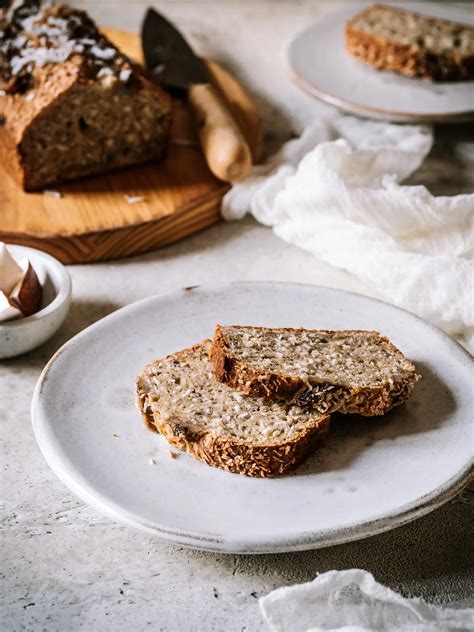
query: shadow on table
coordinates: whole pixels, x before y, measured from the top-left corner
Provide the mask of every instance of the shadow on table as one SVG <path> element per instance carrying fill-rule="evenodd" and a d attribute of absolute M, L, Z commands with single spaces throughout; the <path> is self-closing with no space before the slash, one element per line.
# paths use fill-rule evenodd
<path fill-rule="evenodd" d="M 472 583 L 465 581 L 473 562 L 471 539 L 472 529 L 470 517 L 472 513 L 462 501 L 455 499 L 437 510 L 405 526 L 362 540 L 321 549 L 291 553 L 256 555 L 223 555 L 180 549 L 180 557 L 199 556 L 201 565 L 209 567 L 208 572 L 215 572 L 217 576 L 224 573 L 246 577 L 249 586 L 265 584 L 265 588 L 258 597 L 277 587 L 311 581 L 319 574 L 332 570 L 360 568 L 371 572 L 377 580 L 408 596 L 419 595 L 435 603 L 441 593 L 447 602 L 446 595 L 453 594 L 452 600 L 472 598 Z"/>
<path fill-rule="evenodd" d="M 413 395 L 407 403 L 394 409 L 385 416 L 377 417 L 364 417 L 357 415 L 334 414 L 332 417 L 329 436 L 324 446 L 316 452 L 290 476 L 306 476 L 336 470 L 342 470 L 363 452 L 378 442 L 400 440 L 400 449 L 403 449 L 403 437 L 415 434 L 426 433 L 442 424 L 455 411 L 456 403 L 453 395 L 448 386 L 425 363 L 416 362 L 417 368 L 423 379 L 415 385 Z"/>
<path fill-rule="evenodd" d="M 186 238 L 173 243 L 167 246 L 163 246 L 146 253 L 125 257 L 114 261 L 114 266 L 124 266 L 129 264 L 171 260 L 172 262 L 183 255 L 198 255 L 207 250 L 214 248 L 217 243 L 221 246 L 223 246 L 234 241 L 245 239 L 246 234 L 254 231 L 256 227 L 260 227 L 261 231 L 270 230 L 255 221 L 251 216 L 248 215 L 240 221 L 230 222 L 220 221 L 216 224 L 207 228 L 201 230 Z M 159 293 L 158 287 L 153 293 Z M 219 266 L 218 261 L 216 258 L 216 266 Z M 242 245 L 242 249 L 245 249 L 245 245 Z"/>
<path fill-rule="evenodd" d="M 434 144 L 429 154 L 420 166 L 404 183 L 410 185 L 423 185 L 434 195 L 451 196 L 471 193 L 474 189 L 474 154 L 472 145 L 474 141 L 474 127 L 471 122 L 464 123 L 438 124 L 433 127 L 434 137 Z"/>

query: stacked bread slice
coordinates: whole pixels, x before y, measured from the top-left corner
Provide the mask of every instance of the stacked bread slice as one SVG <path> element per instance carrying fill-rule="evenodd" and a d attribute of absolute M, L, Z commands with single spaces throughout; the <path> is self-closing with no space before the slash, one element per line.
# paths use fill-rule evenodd
<path fill-rule="evenodd" d="M 217 325 L 211 355 L 215 378 L 246 394 L 267 397 L 275 396 L 305 407 L 309 406 L 321 413 L 335 412 L 356 413 L 366 416 L 382 415 L 408 398 L 418 378 L 414 364 L 409 360 L 385 337 L 374 331 L 336 331 L 223 326 Z"/>
<path fill-rule="evenodd" d="M 175 447 L 185 450 L 203 462 L 229 471 L 257 477 L 271 477 L 291 471 L 321 444 L 329 429 L 330 412 L 357 413 L 368 416 L 384 414 L 394 407 L 405 402 L 419 378 L 414 365 L 386 338 L 376 332 L 360 331 L 331 331 L 296 329 L 279 329 L 217 325 L 213 342 L 207 340 L 147 365 L 137 378 L 138 405 L 148 428 L 159 431 Z"/>

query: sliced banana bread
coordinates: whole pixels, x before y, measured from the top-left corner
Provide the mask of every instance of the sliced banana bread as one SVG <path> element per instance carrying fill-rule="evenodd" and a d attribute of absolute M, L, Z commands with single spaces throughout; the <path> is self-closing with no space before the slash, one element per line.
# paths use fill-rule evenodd
<path fill-rule="evenodd" d="M 390 70 L 411 77 L 420 77 L 435 81 L 451 81 L 474 79 L 474 27 L 450 21 L 432 18 L 399 8 L 376 4 L 357 15 L 346 25 L 346 47 L 349 53 L 379 69 Z"/>
<path fill-rule="evenodd" d="M 124 55 L 98 30 L 92 20 L 83 12 L 65 5 L 43 4 L 38 0 L 15 0 L 8 9 L 0 10 L 0 163 L 6 167 L 25 190 L 33 190 L 82 176 L 101 173 L 125 166 L 160 158 L 164 153 L 171 117 L 171 102 L 169 96 L 150 80 L 143 70 Z"/>
<path fill-rule="evenodd" d="M 357 413 L 365 416 L 382 415 L 395 406 L 405 402 L 419 378 L 413 363 L 404 356 L 388 339 L 373 331 L 336 331 L 293 329 L 278 329 L 237 326 L 223 326 L 217 325 L 210 355 L 215 379 L 250 396 L 279 397 L 304 408 L 313 409 L 322 414 L 329 412 Z"/>
<path fill-rule="evenodd" d="M 304 410 L 296 405 L 275 400 L 249 397 L 241 394 L 218 382 L 213 378 L 209 357 L 211 341 L 207 340 L 194 346 L 147 365 L 137 379 L 137 402 L 147 427 L 163 434 L 170 444 L 191 454 L 204 463 L 230 471 L 256 477 L 270 477 L 288 472 L 304 460 L 323 440 L 329 428 L 329 415 L 320 415 L 313 411 Z"/>

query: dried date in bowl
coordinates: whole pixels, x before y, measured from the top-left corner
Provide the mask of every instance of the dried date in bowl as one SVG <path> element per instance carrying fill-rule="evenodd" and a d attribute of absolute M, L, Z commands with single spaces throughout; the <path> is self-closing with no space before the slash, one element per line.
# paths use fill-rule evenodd
<path fill-rule="evenodd" d="M 63 322 L 69 310 L 71 299 L 71 282 L 69 274 L 64 266 L 53 257 L 36 249 L 20 246 L 7 244 L 8 250 L 17 261 L 27 257 L 36 273 L 42 288 L 42 297 L 40 309 L 34 313 L 19 319 L 0 323 L 0 358 L 6 358 L 19 355 L 37 347 L 46 341 L 56 332 Z"/>

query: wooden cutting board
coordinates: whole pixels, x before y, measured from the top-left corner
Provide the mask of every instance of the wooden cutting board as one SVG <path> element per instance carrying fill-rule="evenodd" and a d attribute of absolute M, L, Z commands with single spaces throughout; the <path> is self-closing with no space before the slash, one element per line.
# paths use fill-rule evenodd
<path fill-rule="evenodd" d="M 170 144 L 166 158 L 162 162 L 128 168 L 111 174 L 88 178 L 69 184 L 53 188 L 63 196 L 58 198 L 41 193 L 25 193 L 0 168 L 0 241 L 30 246 L 46 251 L 65 263 L 78 263 L 109 259 L 144 252 L 180 239 L 218 222 L 221 199 L 229 189 L 229 185 L 216 179 L 209 171 L 197 139 L 191 114 L 185 103 L 175 102 L 175 112 Z M 206 62 L 212 81 L 232 111 L 250 146 L 255 161 L 258 157 L 261 145 L 261 131 L 260 120 L 254 104 L 237 81 L 225 70 L 213 62 Z M 103 30 L 117 46 L 132 58 L 141 60 L 139 35 L 111 29 Z M 125 196 L 142 197 L 144 201 L 131 204 Z"/>

